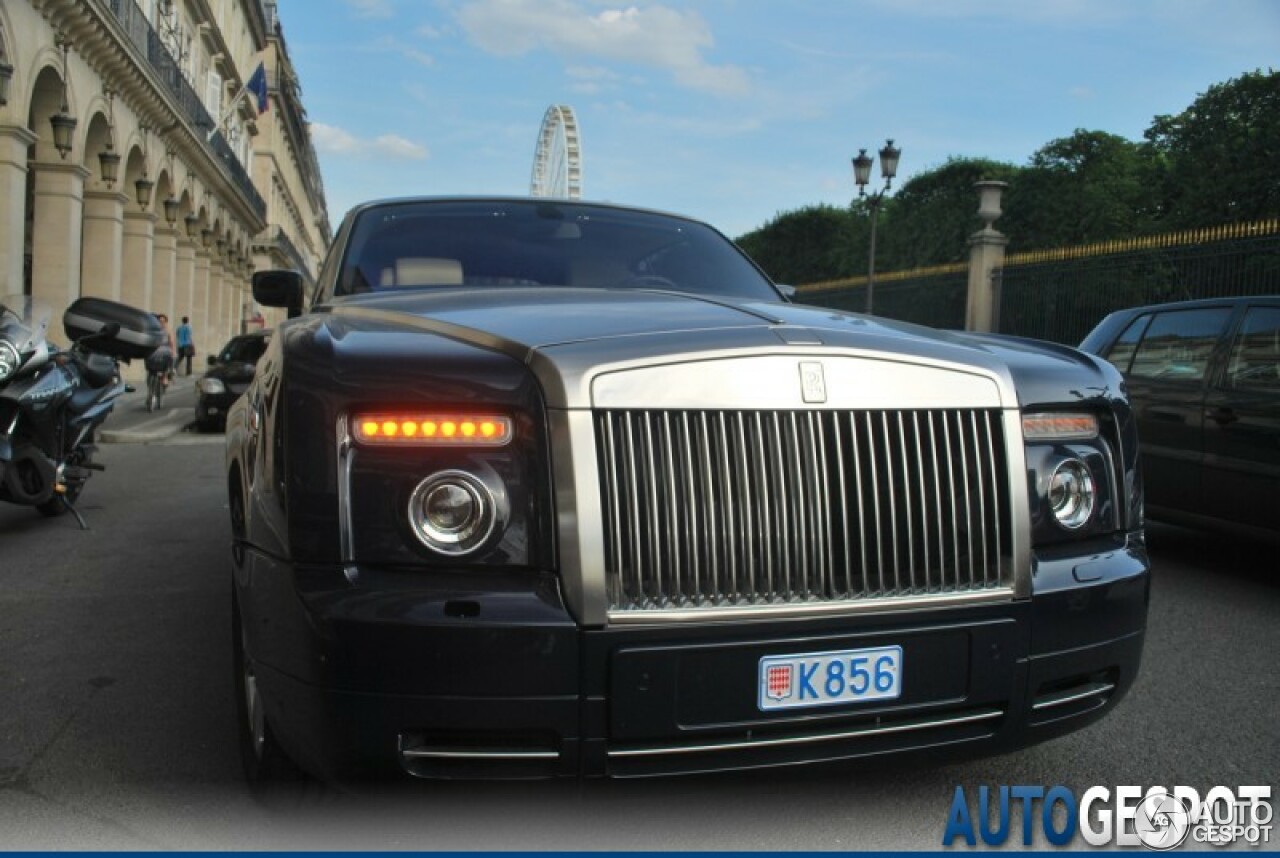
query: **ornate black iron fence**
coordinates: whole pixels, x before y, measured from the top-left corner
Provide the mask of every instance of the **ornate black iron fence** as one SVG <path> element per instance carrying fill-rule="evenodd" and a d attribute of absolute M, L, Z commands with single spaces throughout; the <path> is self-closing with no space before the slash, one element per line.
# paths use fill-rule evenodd
<path fill-rule="evenodd" d="M 1280 218 L 1258 223 L 1238 224 L 1066 248 L 1009 254 L 1002 269 L 995 272 L 1000 332 L 1073 344 L 1079 342 L 1106 314 L 1125 307 L 1185 299 L 1280 293 Z M 964 328 L 969 268 L 964 262 L 924 269 L 876 274 L 875 305 L 876 315 L 943 328 Z M 796 300 L 808 304 L 858 312 L 865 306 L 866 276 L 798 286 Z"/>
<path fill-rule="evenodd" d="M 964 327 L 968 268 L 964 262 L 928 268 L 877 274 L 874 286 L 875 312 L 878 316 L 940 328 L 955 329 Z M 797 302 L 860 313 L 865 307 L 867 277 L 859 277 L 804 285 L 797 288 Z"/>
<path fill-rule="evenodd" d="M 1261 223 L 1231 225 L 1058 250 L 1010 254 L 1000 272 L 1000 331 L 1070 344 L 1078 343 L 1107 313 L 1128 307 L 1168 301 L 1280 292 L 1280 220 Z"/>

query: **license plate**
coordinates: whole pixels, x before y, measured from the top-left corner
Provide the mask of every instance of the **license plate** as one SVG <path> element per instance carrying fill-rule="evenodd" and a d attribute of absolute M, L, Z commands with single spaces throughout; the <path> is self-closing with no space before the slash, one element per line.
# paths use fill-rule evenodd
<path fill-rule="evenodd" d="M 763 711 L 831 705 L 871 700 L 893 699 L 901 696 L 902 668 L 902 650 L 898 645 L 862 649 L 796 654 L 764 657 L 759 661 L 758 706 Z"/>

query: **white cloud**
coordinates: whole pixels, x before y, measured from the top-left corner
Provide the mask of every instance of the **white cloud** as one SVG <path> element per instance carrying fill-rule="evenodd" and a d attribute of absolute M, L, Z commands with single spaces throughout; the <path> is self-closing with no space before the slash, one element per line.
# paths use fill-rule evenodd
<path fill-rule="evenodd" d="M 597 66 L 572 66 L 565 69 L 565 74 L 575 82 L 569 86 L 573 92 L 585 95 L 596 96 L 611 88 L 620 79 L 619 75 L 609 69 Z"/>
<path fill-rule="evenodd" d="M 428 154 L 426 147 L 395 134 L 388 134 L 377 137 L 373 144 L 373 148 L 377 154 L 409 160 L 421 160 L 426 158 Z"/>
<path fill-rule="evenodd" d="M 313 141 L 318 152 L 339 155 L 372 158 L 378 157 L 405 160 L 422 160 L 428 157 L 428 151 L 425 146 L 394 134 L 385 134 L 371 140 L 360 138 L 339 127 L 313 122 L 310 127 Z"/>
<path fill-rule="evenodd" d="M 430 67 L 434 65 L 435 61 L 433 56 L 417 49 L 413 48 L 406 48 L 402 50 L 402 55 L 414 62 L 425 67 Z"/>
<path fill-rule="evenodd" d="M 731 65 L 712 65 L 703 54 L 715 44 L 709 28 L 700 15 L 659 5 L 633 6 L 594 13 L 583 0 L 472 0 L 461 7 L 456 17 L 469 38 L 484 50 L 499 56 L 519 56 L 537 50 L 548 50 L 567 59 L 601 58 L 663 69 L 681 86 L 722 95 L 746 95 L 751 85 L 745 69 Z"/>
<path fill-rule="evenodd" d="M 360 18 L 389 18 L 393 16 L 394 12 L 389 0 L 343 0 Z"/>
<path fill-rule="evenodd" d="M 372 50 L 382 53 L 389 52 L 398 53 L 406 59 L 412 62 L 425 67 L 433 67 L 435 63 L 435 57 L 411 44 L 392 36 L 387 36 L 380 39 L 373 45 Z"/>

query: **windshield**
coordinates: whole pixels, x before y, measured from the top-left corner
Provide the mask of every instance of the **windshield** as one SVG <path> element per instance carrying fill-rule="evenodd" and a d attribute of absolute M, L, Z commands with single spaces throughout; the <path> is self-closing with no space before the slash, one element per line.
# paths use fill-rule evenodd
<path fill-rule="evenodd" d="M 233 338 L 224 348 L 220 355 L 220 360 L 225 363 L 256 363 L 265 351 L 269 338 L 261 336 Z"/>
<path fill-rule="evenodd" d="M 30 296 L 20 295 L 0 296 L 0 336 L 11 344 L 20 355 L 33 351 L 45 343 L 47 329 L 52 313 L 50 307 L 42 301 L 35 301 Z"/>
<path fill-rule="evenodd" d="M 778 293 L 756 267 L 731 242 L 705 224 L 668 215 L 559 201 L 449 201 L 389 203 L 363 211 L 355 221 L 335 295 L 424 287 L 567 286 L 571 287 L 659 289 L 778 301 Z"/>

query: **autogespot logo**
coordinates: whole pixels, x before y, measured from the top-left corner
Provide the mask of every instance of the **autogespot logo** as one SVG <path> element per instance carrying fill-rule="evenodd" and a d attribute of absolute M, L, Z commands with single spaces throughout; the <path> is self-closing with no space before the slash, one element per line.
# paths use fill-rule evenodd
<path fill-rule="evenodd" d="M 1185 841 L 1191 825 L 1191 813 L 1183 800 L 1164 791 L 1152 791 L 1147 794 L 1137 808 L 1134 819 L 1135 833 L 1142 844 L 1152 849 L 1161 851 L 1175 848 Z"/>
<path fill-rule="evenodd" d="M 1163 852 L 1189 843 L 1193 848 L 1220 847 L 1242 842 L 1255 847 L 1269 843 L 1273 812 L 1270 786 L 1213 787 L 1202 798 L 1196 789 L 1184 786 L 1143 788 L 1138 786 L 1090 787 L 1079 798 L 1065 786 L 979 786 L 974 804 L 964 787 L 956 787 L 941 844 L 949 847 L 959 840 L 972 847 L 980 840 L 987 846 L 1003 846 L 1014 831 L 1020 830 L 1022 846 L 1034 845 L 1037 829 L 1044 842 L 1054 846 L 1069 846 L 1078 835 L 1088 846 L 1142 846 Z"/>

